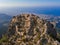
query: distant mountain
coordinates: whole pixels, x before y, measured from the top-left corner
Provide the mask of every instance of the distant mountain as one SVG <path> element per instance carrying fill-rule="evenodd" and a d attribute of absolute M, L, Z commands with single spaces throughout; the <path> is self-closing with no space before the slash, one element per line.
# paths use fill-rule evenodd
<path fill-rule="evenodd" d="M 11 20 L 12 16 L 5 14 L 0 14 L 0 26 L 5 25 Z"/>
<path fill-rule="evenodd" d="M 11 20 L 12 16 L 10 16 L 6 14 L 0 14 L 0 36 L 5 33 L 8 28 L 9 21 Z"/>
<path fill-rule="evenodd" d="M 12 16 L 10 16 L 6 14 L 0 14 L 0 23 L 5 21 L 9 21 L 10 20 Z"/>

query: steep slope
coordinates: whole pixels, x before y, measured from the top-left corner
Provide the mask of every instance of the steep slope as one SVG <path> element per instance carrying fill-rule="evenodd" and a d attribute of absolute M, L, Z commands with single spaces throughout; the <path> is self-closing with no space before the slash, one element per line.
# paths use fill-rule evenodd
<path fill-rule="evenodd" d="M 8 42 L 10 42 L 5 44 L 8 45 L 60 45 L 56 38 L 57 38 L 57 33 L 55 29 L 55 27 L 52 23 L 47 21 L 43 19 L 39 19 L 41 18 L 33 14 L 21 14 L 17 16 L 15 16 L 13 17 L 9 25 L 8 34 Z"/>

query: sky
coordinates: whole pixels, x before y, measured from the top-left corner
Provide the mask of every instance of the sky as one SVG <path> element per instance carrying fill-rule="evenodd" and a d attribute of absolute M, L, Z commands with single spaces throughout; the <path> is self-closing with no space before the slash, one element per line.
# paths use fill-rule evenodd
<path fill-rule="evenodd" d="M 0 0 L 0 7 L 26 7 L 39 6 L 60 6 L 60 0 Z"/>

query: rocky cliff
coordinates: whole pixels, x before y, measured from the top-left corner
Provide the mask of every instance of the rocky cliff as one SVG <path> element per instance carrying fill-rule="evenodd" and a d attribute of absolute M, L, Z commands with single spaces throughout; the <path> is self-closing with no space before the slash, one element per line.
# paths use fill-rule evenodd
<path fill-rule="evenodd" d="M 8 34 L 8 40 L 9 38 L 8 42 L 9 41 L 8 45 L 59 45 L 59 43 L 56 39 L 57 35 L 57 33 L 55 29 L 55 26 L 50 22 L 40 18 L 40 17 L 33 14 L 19 14 L 21 15 L 14 16 L 11 21 L 9 25 Z"/>

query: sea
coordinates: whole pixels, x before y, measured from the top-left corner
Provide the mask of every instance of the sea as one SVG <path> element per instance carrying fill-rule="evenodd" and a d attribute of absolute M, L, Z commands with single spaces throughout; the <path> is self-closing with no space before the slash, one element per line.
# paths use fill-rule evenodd
<path fill-rule="evenodd" d="M 0 13 L 4 13 L 9 15 L 13 15 L 11 16 L 16 15 L 23 13 L 31 13 L 38 14 L 42 14 L 51 15 L 60 16 L 60 7 L 3 7 L 5 8 L 0 8 Z"/>

